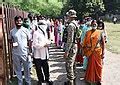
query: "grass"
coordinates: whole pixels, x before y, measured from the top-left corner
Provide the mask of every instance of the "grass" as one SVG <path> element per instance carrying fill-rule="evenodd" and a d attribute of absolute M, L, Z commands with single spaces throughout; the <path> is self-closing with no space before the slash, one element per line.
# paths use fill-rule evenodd
<path fill-rule="evenodd" d="M 106 48 L 107 46 L 107 50 L 109 50 L 111 52 L 115 53 L 120 54 L 120 24 L 106 23 L 105 24 L 108 37 L 108 42 Z"/>

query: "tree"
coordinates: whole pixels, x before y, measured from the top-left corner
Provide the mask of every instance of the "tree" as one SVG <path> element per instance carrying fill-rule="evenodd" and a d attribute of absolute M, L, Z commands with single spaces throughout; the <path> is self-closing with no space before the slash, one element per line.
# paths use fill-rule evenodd
<path fill-rule="evenodd" d="M 58 3 L 54 4 L 54 3 L 45 2 L 41 2 L 33 1 L 35 2 L 30 3 L 32 2 L 28 2 L 22 3 L 24 2 L 19 3 L 21 9 L 26 10 L 24 11 L 32 12 L 36 14 L 47 15 L 47 16 L 56 17 L 60 15 L 62 7 L 62 5 Z"/>
<path fill-rule="evenodd" d="M 67 10 L 68 12 L 69 9 L 73 9 L 77 11 L 77 15 L 79 19 L 80 18 L 86 16 L 93 16 L 93 15 L 97 17 L 98 16 L 105 10 L 104 7 L 103 1 L 101 0 L 95 0 L 97 1 L 93 0 L 95 1 L 87 0 L 68 0 L 68 1 L 64 6 L 62 13 L 63 14 L 65 14 Z"/>
<path fill-rule="evenodd" d="M 118 14 L 119 13 L 120 15 L 120 0 L 103 0 L 103 2 L 105 5 L 106 12 L 109 13 L 114 14 Z"/>

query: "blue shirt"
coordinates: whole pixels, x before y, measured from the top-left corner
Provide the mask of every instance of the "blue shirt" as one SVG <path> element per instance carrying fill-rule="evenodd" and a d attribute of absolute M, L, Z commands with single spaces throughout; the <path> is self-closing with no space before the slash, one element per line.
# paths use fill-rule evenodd
<path fill-rule="evenodd" d="M 28 30 L 29 29 L 27 29 L 23 27 L 22 27 L 19 29 L 17 29 L 16 27 L 14 28 L 10 31 L 10 37 L 8 38 L 11 38 L 13 43 L 17 42 L 18 44 L 18 46 L 12 48 L 12 53 L 16 55 L 21 55 L 19 56 L 23 55 L 27 55 L 28 51 L 28 47 L 27 44 L 29 39 L 30 41 L 30 34 Z"/>
<path fill-rule="evenodd" d="M 85 24 L 81 27 L 80 28 L 82 32 L 81 37 L 81 44 L 83 41 L 87 31 L 89 30 L 89 26 L 88 28 Z"/>

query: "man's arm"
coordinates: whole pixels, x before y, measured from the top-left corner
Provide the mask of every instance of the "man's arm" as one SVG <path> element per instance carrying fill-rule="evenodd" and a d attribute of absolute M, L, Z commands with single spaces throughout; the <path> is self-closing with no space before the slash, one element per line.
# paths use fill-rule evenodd
<path fill-rule="evenodd" d="M 27 29 L 26 28 L 27 39 L 28 43 L 29 53 L 32 53 L 32 44 L 30 31 Z"/>
<path fill-rule="evenodd" d="M 71 47 L 72 47 L 74 36 L 74 34 L 75 26 L 70 24 L 67 29 L 68 31 L 67 39 L 66 48 L 65 52 L 68 53 L 69 52 Z"/>

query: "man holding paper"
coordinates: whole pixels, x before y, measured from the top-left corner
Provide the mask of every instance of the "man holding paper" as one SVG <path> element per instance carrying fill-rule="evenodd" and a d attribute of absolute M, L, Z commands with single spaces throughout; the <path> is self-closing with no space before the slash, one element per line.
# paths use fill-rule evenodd
<path fill-rule="evenodd" d="M 26 85 L 31 85 L 30 71 L 29 67 L 28 54 L 28 47 L 29 49 L 28 43 L 30 39 L 30 34 L 28 30 L 29 29 L 24 28 L 22 25 L 22 18 L 21 16 L 17 16 L 14 18 L 15 24 L 16 26 L 10 31 L 9 40 L 11 42 L 12 46 L 12 55 L 14 70 L 17 76 L 18 80 L 18 85 L 23 85 L 22 72 L 22 65 L 24 69 L 24 71 L 25 81 Z"/>

